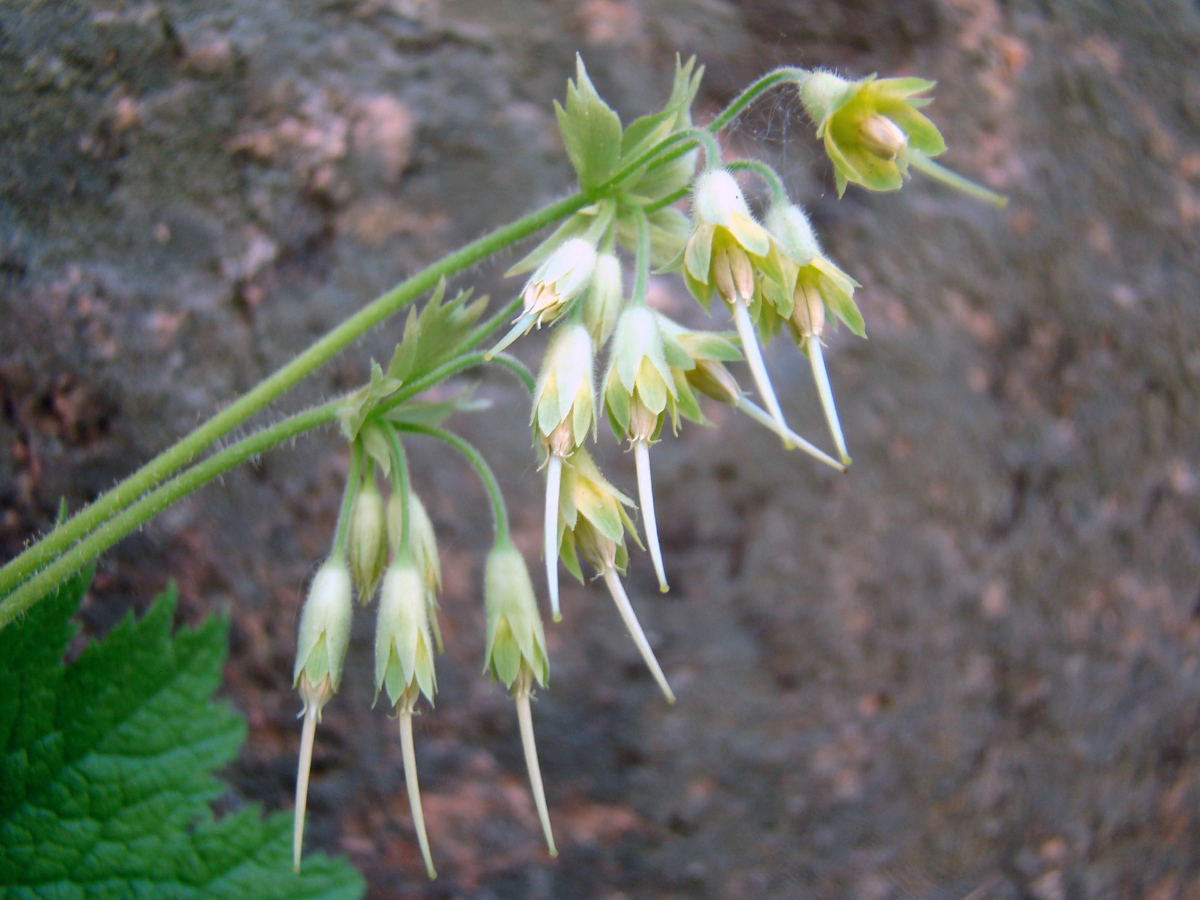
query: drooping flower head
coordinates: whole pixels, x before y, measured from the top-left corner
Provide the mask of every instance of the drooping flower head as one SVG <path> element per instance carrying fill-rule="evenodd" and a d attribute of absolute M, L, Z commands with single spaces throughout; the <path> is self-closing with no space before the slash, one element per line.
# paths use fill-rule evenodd
<path fill-rule="evenodd" d="M 811 74 L 800 86 L 801 102 L 817 126 L 817 137 L 823 139 L 826 152 L 834 166 L 839 198 L 850 181 L 879 192 L 899 189 L 907 175 L 912 150 L 928 158 L 939 156 L 947 148 L 939 130 L 918 108 L 927 105 L 933 99 L 925 95 L 935 86 L 935 82 L 918 78 L 878 78 L 872 75 L 854 82 L 824 71 Z"/>
<path fill-rule="evenodd" d="M 747 302 L 753 291 L 754 259 L 764 257 L 770 249 L 769 235 L 755 220 L 733 175 L 724 169 L 714 169 L 703 174 L 696 180 L 692 202 L 694 229 L 684 247 L 682 258 L 684 279 L 690 292 L 707 309 L 715 289 L 727 303 Z"/>
<path fill-rule="evenodd" d="M 573 320 L 557 329 L 546 352 L 534 393 L 532 419 L 535 436 L 555 455 L 566 456 L 582 443 L 595 425 L 594 404 L 595 389 L 592 339 L 586 326 Z"/>

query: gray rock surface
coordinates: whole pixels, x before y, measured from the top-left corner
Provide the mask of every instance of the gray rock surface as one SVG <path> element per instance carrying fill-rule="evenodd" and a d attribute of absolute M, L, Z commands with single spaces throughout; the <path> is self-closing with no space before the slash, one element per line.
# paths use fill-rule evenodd
<path fill-rule="evenodd" d="M 447 580 L 438 708 L 418 722 L 418 757 L 439 881 L 424 882 L 409 818 L 393 724 L 370 704 L 371 616 L 359 615 L 345 685 L 318 732 L 309 844 L 346 854 L 368 874 L 371 897 L 570 898 L 1200 898 L 1200 605 L 1200 255 L 1200 11 L 1182 0 L 742 0 L 146 2 L 13 2 L 0 7 L 0 549 L 6 558 L 50 522 L 60 496 L 79 507 L 399 278 L 471 238 L 572 188 L 551 108 L 581 50 L 599 89 L 627 119 L 662 101 L 675 52 L 695 53 L 708 68 L 698 113 L 705 116 L 777 61 L 933 77 L 950 165 L 1013 196 L 1002 214 L 917 179 L 898 195 L 834 194 L 831 174 L 793 97 L 774 94 L 741 120 L 726 146 L 771 160 L 813 216 L 831 255 L 859 280 L 870 340 L 834 335 L 827 354 L 855 465 L 844 478 L 818 470 L 745 421 L 723 415 L 718 430 L 689 429 L 654 450 L 660 518 L 673 593 L 659 597 L 647 559 L 634 560 L 630 589 L 680 701 L 666 708 L 598 585 L 565 589 L 565 622 L 548 628 L 554 680 L 534 711 L 560 859 L 546 859 L 527 792 L 511 703 L 479 676 L 483 639 L 479 584 L 489 528 L 483 493 L 454 459 L 414 443 L 416 476 L 441 537 Z M 235 621 L 227 692 L 251 720 L 251 741 L 231 776 L 239 798 L 289 806 L 298 730 L 289 682 L 296 612 L 306 579 L 327 548 L 347 460 L 332 432 L 270 455 L 184 503 L 105 556 L 84 613 L 94 634 L 175 577 L 185 620 L 226 609 Z M 537 557 L 540 487 L 517 393 L 487 376 L 494 409 L 460 425 L 500 470 L 523 549 Z M 359 342 L 280 409 L 353 387 L 398 338 L 398 321 Z M 804 359 L 781 345 L 769 357 L 790 419 L 826 440 Z M 515 289 L 499 275 L 510 257 L 458 280 L 503 297 Z M 632 486 L 632 462 L 608 440 L 604 454 L 615 481 Z M 661 280 L 657 301 L 691 316 L 677 284 Z"/>

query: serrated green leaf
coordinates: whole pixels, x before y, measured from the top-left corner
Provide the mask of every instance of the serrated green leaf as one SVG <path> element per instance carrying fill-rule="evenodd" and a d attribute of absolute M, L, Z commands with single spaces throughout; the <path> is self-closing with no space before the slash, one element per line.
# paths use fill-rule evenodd
<path fill-rule="evenodd" d="M 313 854 L 301 876 L 291 873 L 289 815 L 275 815 L 264 821 L 254 807 L 215 822 L 208 804 L 225 790 L 211 773 L 234 758 L 246 731 L 241 718 L 226 704 L 212 702 L 226 654 L 227 620 L 216 619 L 170 636 L 176 596 L 168 590 L 139 621 L 127 616 L 102 642 L 90 645 L 68 669 L 60 662 L 72 629 L 68 621 L 88 587 L 90 573 L 69 581 L 33 609 L 23 621 L 0 632 L 0 828 L 0 882 L 7 898 L 235 898 L 349 900 L 363 895 L 362 879 L 350 866 Z"/>
<path fill-rule="evenodd" d="M 368 416 L 376 406 L 400 388 L 404 382 L 399 378 L 385 375 L 378 363 L 372 360 L 370 382 L 341 401 L 337 414 L 338 420 L 345 438 L 351 441 L 356 439 Z"/>
<path fill-rule="evenodd" d="M 577 173 L 581 187 L 586 190 L 602 183 L 615 172 L 621 149 L 622 129 L 618 114 L 600 98 L 589 78 L 581 58 L 577 54 L 577 69 L 575 82 L 569 81 L 565 108 L 555 101 L 555 108 L 559 126 L 569 157 Z"/>
<path fill-rule="evenodd" d="M 453 356 L 461 342 L 486 309 L 488 299 L 485 295 L 471 304 L 471 289 L 461 292 L 448 302 L 444 302 L 445 282 L 443 278 L 420 313 L 410 311 L 401 343 L 397 346 L 387 370 L 387 376 L 407 383 L 426 374 Z"/>

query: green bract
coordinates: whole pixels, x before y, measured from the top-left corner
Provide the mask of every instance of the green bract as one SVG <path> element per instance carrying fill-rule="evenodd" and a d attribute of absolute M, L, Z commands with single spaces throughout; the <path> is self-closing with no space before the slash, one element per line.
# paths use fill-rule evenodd
<path fill-rule="evenodd" d="M 485 573 L 484 596 L 487 620 L 485 658 L 485 671 L 510 689 L 513 685 L 524 662 L 539 684 L 545 686 L 548 681 L 548 664 L 543 626 L 527 566 L 519 551 L 510 543 L 496 544 L 488 556 Z"/>
<path fill-rule="evenodd" d="M 800 96 L 806 110 L 817 125 L 817 137 L 822 138 L 827 154 L 834 165 L 839 197 L 843 195 L 849 181 L 877 191 L 899 190 L 908 171 L 907 153 L 910 149 L 933 158 L 947 149 L 938 128 L 917 109 L 933 99 L 922 95 L 933 89 L 935 82 L 918 78 L 876 78 L 875 74 L 854 82 L 828 72 L 815 72 L 800 85 Z"/>

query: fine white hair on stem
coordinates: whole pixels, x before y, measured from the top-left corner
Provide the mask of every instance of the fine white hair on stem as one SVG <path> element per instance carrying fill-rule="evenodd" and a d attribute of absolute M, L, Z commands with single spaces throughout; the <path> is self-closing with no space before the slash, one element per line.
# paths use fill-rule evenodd
<path fill-rule="evenodd" d="M 649 458 L 649 445 L 647 441 L 637 440 L 634 444 L 639 496 L 647 542 L 659 584 L 660 591 L 665 593 L 669 590 L 662 558 L 656 518 Z"/>
<path fill-rule="evenodd" d="M 782 429 L 788 429 L 766 369 L 750 315 L 745 303 L 738 298 L 732 305 L 735 324 L 741 340 L 749 368 L 768 411 Z M 785 446 L 791 446 L 790 438 L 784 437 Z"/>
<path fill-rule="evenodd" d="M 551 829 L 533 731 L 531 711 L 532 674 L 526 665 L 522 663 L 514 691 L 514 697 L 517 710 L 520 734 L 535 803 L 544 833 L 550 857 L 557 857 L 558 854 Z"/>
<path fill-rule="evenodd" d="M 676 699 L 638 621 L 622 584 L 614 568 L 608 565 L 603 571 L 602 576 L 617 606 L 619 612 L 646 664 L 659 685 L 669 703 L 675 703 Z"/>
<path fill-rule="evenodd" d="M 548 461 L 544 521 L 544 552 L 547 582 L 553 621 L 561 621 L 558 574 L 558 550 L 557 531 L 561 482 L 562 458 L 555 453 L 551 453 Z"/>
<path fill-rule="evenodd" d="M 838 452 L 843 464 L 849 465 L 851 461 L 847 451 L 824 360 L 820 340 L 814 336 L 808 340 L 809 355 L 815 380 L 828 424 Z"/>
<path fill-rule="evenodd" d="M 414 826 L 428 876 L 432 880 L 438 876 L 433 865 L 424 821 L 416 766 L 412 724 L 413 710 L 411 700 L 406 700 L 399 710 L 399 727 L 406 784 Z"/>

